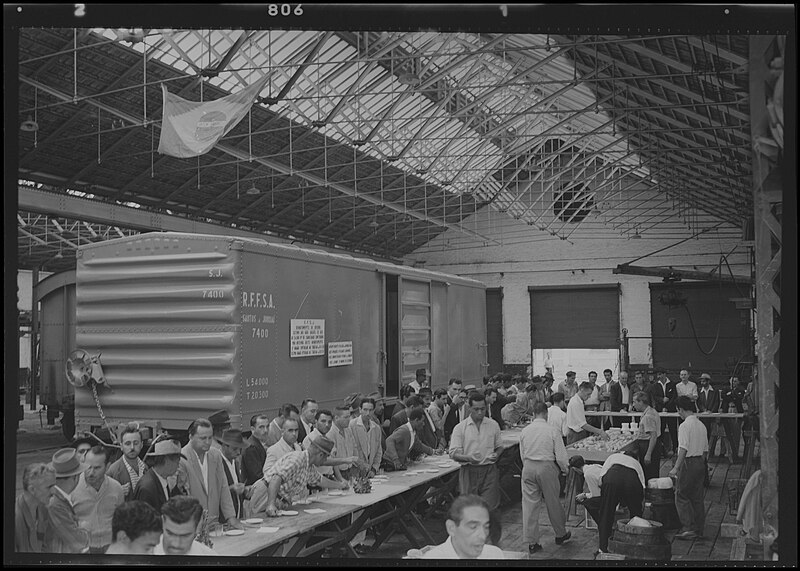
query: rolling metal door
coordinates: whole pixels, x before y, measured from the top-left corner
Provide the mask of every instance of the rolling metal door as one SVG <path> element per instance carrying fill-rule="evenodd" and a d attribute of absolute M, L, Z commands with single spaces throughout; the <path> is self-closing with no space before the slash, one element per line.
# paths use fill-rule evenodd
<path fill-rule="evenodd" d="M 431 371 L 431 298 L 430 283 L 399 278 L 400 302 L 399 306 L 400 318 L 400 352 L 401 384 L 406 384 L 415 380 L 415 370 L 422 368 Z"/>
<path fill-rule="evenodd" d="M 488 365 L 487 374 L 491 375 L 503 371 L 503 345 L 502 288 L 486 289 L 486 310 L 488 354 Z"/>
<path fill-rule="evenodd" d="M 619 285 L 611 285 L 583 287 L 529 287 L 531 303 L 531 314 L 532 348 L 537 349 L 615 349 L 619 348 L 620 329 L 619 324 Z"/>

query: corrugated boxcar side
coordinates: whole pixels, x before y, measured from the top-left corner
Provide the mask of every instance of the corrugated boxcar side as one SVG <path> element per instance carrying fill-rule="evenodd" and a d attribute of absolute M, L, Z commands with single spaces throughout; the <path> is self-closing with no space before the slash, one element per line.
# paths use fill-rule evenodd
<path fill-rule="evenodd" d="M 299 403 L 306 397 L 314 397 L 322 408 L 331 408 L 342 403 L 342 398 L 351 393 L 376 391 L 379 377 L 381 274 L 364 262 L 352 261 L 345 257 L 327 258 L 305 250 L 245 243 L 245 251 L 242 255 L 240 321 L 242 327 L 240 365 L 242 371 L 240 408 L 244 423 L 257 411 L 272 415 L 283 402 Z M 291 357 L 291 324 L 293 320 L 324 320 L 324 354 L 304 357 Z M 329 342 L 352 342 L 352 364 L 328 367 Z"/>
<path fill-rule="evenodd" d="M 239 327 L 234 318 L 237 302 L 237 268 L 239 252 L 230 250 L 230 239 L 152 234 L 135 239 L 115 241 L 79 251 L 77 291 L 77 346 L 93 354 L 101 352 L 101 360 L 110 388 L 100 387 L 100 401 L 111 423 L 129 420 L 161 420 L 166 428 L 185 429 L 193 419 L 219 409 L 232 409 L 238 390 L 237 377 L 239 364 L 236 339 Z M 85 388 L 76 390 L 76 425 L 80 431 L 101 423 L 91 392 Z"/>

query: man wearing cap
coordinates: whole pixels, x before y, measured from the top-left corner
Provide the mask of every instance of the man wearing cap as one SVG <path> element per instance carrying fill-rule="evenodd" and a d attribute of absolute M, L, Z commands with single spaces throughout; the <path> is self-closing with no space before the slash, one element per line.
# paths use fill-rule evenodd
<path fill-rule="evenodd" d="M 52 462 L 48 465 L 55 471 L 56 481 L 49 504 L 48 511 L 50 525 L 45 538 L 45 546 L 44 551 L 48 553 L 79 553 L 87 551 L 89 546 L 89 532 L 79 526 L 70 495 L 77 485 L 79 476 L 87 468 L 86 464 L 81 463 L 76 450 L 72 448 L 58 450 L 52 457 Z"/>
<path fill-rule="evenodd" d="M 195 540 L 198 525 L 202 516 L 203 508 L 197 498 L 186 496 L 178 496 L 167 501 L 161 508 L 162 530 L 161 542 L 155 546 L 153 553 L 157 555 L 164 555 L 181 556 L 185 555 L 196 556 L 213 556 L 217 554 L 211 548 Z"/>
<path fill-rule="evenodd" d="M 44 552 L 44 541 L 49 532 L 48 528 L 50 524 L 47 507 L 56 484 L 55 472 L 53 468 L 43 463 L 35 463 L 26 466 L 23 472 L 23 493 L 16 499 L 15 510 L 15 552 L 20 553 L 24 552 L 39 553 Z"/>
<path fill-rule="evenodd" d="M 334 481 L 321 477 L 315 467 L 321 466 L 328 458 L 332 451 L 334 446 L 333 442 L 324 436 L 320 435 L 311 442 L 307 450 L 289 453 L 280 459 L 263 475 L 267 486 L 266 494 L 259 498 L 253 497 L 251 507 L 254 514 L 265 510 L 267 517 L 274 517 L 279 515 L 279 511 L 291 507 L 292 503 L 308 497 L 308 485 L 331 489 L 347 490 L 349 486 L 347 483 Z"/>
<path fill-rule="evenodd" d="M 222 455 L 223 465 L 228 486 L 235 511 L 236 518 L 242 518 L 243 509 L 242 511 L 243 503 L 250 491 L 250 486 L 246 486 L 243 479 L 240 462 L 242 450 L 246 445 L 240 430 L 236 429 L 226 429 L 218 440 Z"/>
<path fill-rule="evenodd" d="M 131 423 L 124 427 L 120 436 L 121 447 L 123 455 L 109 466 L 106 475 L 118 481 L 123 487 L 126 501 L 131 499 L 139 480 L 147 469 L 146 465 L 139 457 L 142 447 L 142 439 L 137 424 Z"/>
<path fill-rule="evenodd" d="M 229 492 L 224 470 L 222 456 L 219 451 L 211 448 L 213 429 L 211 421 L 201 418 L 193 422 L 189 429 L 190 441 L 182 450 L 184 457 L 181 461 L 181 467 L 187 477 L 189 495 L 196 497 L 208 512 L 208 518 L 216 518 L 221 522 L 225 521 L 237 528 L 244 528 L 235 515 L 235 509 Z"/>
<path fill-rule="evenodd" d="M 78 484 L 70 495 L 79 524 L 83 528 L 88 530 L 90 535 L 89 553 L 104 553 L 112 541 L 111 528 L 111 521 L 115 509 L 125 501 L 125 493 L 120 482 L 106 475 L 108 464 L 108 451 L 104 446 L 96 445 L 86 455 L 86 470 L 80 475 Z"/>
<path fill-rule="evenodd" d="M 576 372 L 572 371 L 568 371 L 566 374 L 566 379 L 560 382 L 557 388 L 557 392 L 562 392 L 565 396 L 565 400 L 569 401 L 578 391 L 578 385 L 576 381 Z"/>
<path fill-rule="evenodd" d="M 250 438 L 246 441 L 247 447 L 242 451 L 241 458 L 241 480 L 246 486 L 250 486 L 262 476 L 262 470 L 263 464 L 266 458 L 266 449 L 275 442 L 269 443 L 269 432 L 270 422 L 268 417 L 263 414 L 257 414 L 252 416 L 250 421 L 251 431 Z"/>
<path fill-rule="evenodd" d="M 171 488 L 169 484 L 168 479 L 175 475 L 178 469 L 181 458 L 185 458 L 181 452 L 181 447 L 177 440 L 166 439 L 156 441 L 152 446 L 152 450 L 145 455 L 145 460 L 149 468 L 140 479 L 133 495 L 133 500 L 140 500 L 147 503 L 160 513 L 161 506 L 171 497 L 175 495 L 181 495 L 182 491 L 176 486 Z"/>
<path fill-rule="evenodd" d="M 227 411 L 223 410 L 219 410 L 211 414 L 208 419 L 212 426 L 212 435 L 211 448 L 218 450 L 220 450 L 219 439 L 221 436 L 223 431 L 231 427 L 230 421 L 230 417 Z"/>

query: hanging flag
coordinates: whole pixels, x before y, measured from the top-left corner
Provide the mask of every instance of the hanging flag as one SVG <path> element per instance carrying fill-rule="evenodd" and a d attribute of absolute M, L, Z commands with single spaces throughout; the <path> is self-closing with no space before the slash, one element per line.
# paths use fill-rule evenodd
<path fill-rule="evenodd" d="M 206 153 L 226 134 L 240 122 L 268 80 L 268 75 L 238 92 L 213 101 L 203 102 L 189 101 L 169 92 L 162 83 L 163 105 L 162 126 L 158 149 L 159 153 L 179 158 L 195 157 Z"/>

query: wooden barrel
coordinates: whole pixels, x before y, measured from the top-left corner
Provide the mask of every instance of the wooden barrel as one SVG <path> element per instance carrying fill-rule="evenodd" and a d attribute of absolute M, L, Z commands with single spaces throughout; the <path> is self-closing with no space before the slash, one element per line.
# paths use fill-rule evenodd
<path fill-rule="evenodd" d="M 649 521 L 653 527 L 643 527 L 627 525 L 628 519 L 617 521 L 613 536 L 609 541 L 609 552 L 624 555 L 628 559 L 667 561 L 671 559 L 671 546 L 664 536 L 663 527 L 659 522 Z"/>
<path fill-rule="evenodd" d="M 651 513 L 652 519 L 662 524 L 664 529 L 677 529 L 681 525 L 675 504 L 673 487 L 668 489 L 646 489 L 645 494 L 646 500 L 651 503 Z"/>

